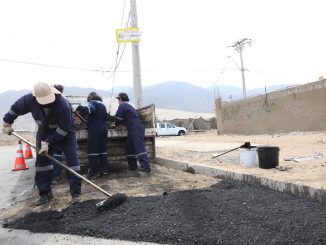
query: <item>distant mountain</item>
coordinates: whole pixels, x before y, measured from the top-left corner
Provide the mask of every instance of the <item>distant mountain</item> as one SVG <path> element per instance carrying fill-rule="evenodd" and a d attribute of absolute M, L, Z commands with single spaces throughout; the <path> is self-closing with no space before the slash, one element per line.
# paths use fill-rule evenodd
<path fill-rule="evenodd" d="M 242 88 L 225 85 L 218 85 L 217 87 L 203 88 L 184 82 L 169 81 L 164 83 L 148 86 L 143 88 L 144 105 L 155 103 L 156 108 L 167 109 L 182 111 L 209 113 L 214 113 L 215 104 L 214 103 L 216 97 L 220 96 L 225 101 L 230 101 L 232 95 L 232 100 L 241 99 L 243 95 L 242 92 Z M 11 90 L 0 94 L 0 113 L 2 117 L 5 114 L 13 103 L 21 96 L 32 91 L 26 90 L 15 91 Z M 100 90 L 91 88 L 71 87 L 65 86 L 64 93 L 66 95 L 83 95 L 87 96 L 90 92 L 94 91 L 105 97 L 111 97 L 111 90 Z M 35 127 L 29 114 L 19 119 L 16 124 L 18 129 L 30 129 Z M 133 104 L 134 98 L 132 87 L 128 86 L 121 86 L 119 87 L 115 87 L 113 95 L 115 96 L 120 92 L 126 92 L 129 96 Z M 265 88 L 259 88 L 252 90 L 247 90 L 247 96 L 252 96 L 266 93 L 265 92 Z M 270 92 L 293 85 L 285 84 L 287 85 L 278 85 L 266 87 L 267 92 Z"/>
<path fill-rule="evenodd" d="M 215 95 L 215 97 L 221 97 L 223 101 L 228 101 L 230 100 L 230 96 L 232 96 L 233 99 L 238 98 L 242 98 L 242 88 L 234 86 L 224 85 L 219 85 L 215 87 L 209 87 L 206 89 L 213 91 Z M 237 97 L 241 95 L 241 97 Z"/>
<path fill-rule="evenodd" d="M 96 92 L 103 96 L 108 97 L 112 96 L 111 95 L 111 89 L 109 90 L 103 90 L 91 88 L 72 87 L 69 87 L 65 86 L 64 90 L 64 94 L 67 95 L 77 95 L 86 96 L 91 92 Z M 132 87 L 130 86 L 118 86 L 120 87 L 115 87 L 113 92 L 115 96 L 116 95 L 120 92 L 126 92 L 127 94 L 131 94 L 132 90 Z"/>
<path fill-rule="evenodd" d="M 196 112 L 214 112 L 214 91 L 204 88 L 192 85 L 188 83 L 182 82 L 167 82 L 151 86 L 143 87 L 143 93 L 144 105 L 150 104 L 154 103 L 157 108 L 180 110 Z M 104 96 L 111 97 L 111 90 L 101 90 L 89 88 L 71 87 L 65 87 L 64 93 L 67 95 L 88 95 L 89 91 L 94 91 Z M 114 97 L 120 92 L 126 92 L 129 96 L 132 103 L 134 102 L 134 96 L 133 92 L 132 87 L 128 86 L 123 86 L 119 87 L 114 87 Z"/>
<path fill-rule="evenodd" d="M 15 90 L 10 90 L 0 94 L 0 112 L 7 111 L 12 103 L 18 98 L 31 91 L 26 90 L 14 91 Z"/>
<path fill-rule="evenodd" d="M 196 112 L 214 112 L 214 96 L 213 91 L 200 87 L 192 85 L 188 83 L 182 82 L 168 82 L 164 83 L 146 87 L 144 87 L 143 92 L 144 100 L 144 104 L 148 104 L 155 103 L 157 108 L 169 109 L 189 111 Z"/>

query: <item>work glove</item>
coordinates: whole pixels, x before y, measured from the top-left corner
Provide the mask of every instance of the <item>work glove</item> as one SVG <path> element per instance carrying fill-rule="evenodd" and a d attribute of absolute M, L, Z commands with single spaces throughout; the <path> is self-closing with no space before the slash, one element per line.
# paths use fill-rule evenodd
<path fill-rule="evenodd" d="M 2 132 L 5 133 L 9 135 L 13 132 L 14 132 L 14 129 L 13 129 L 11 124 L 4 122 L 3 125 Z"/>
<path fill-rule="evenodd" d="M 48 152 L 49 148 L 49 143 L 44 141 L 41 141 L 41 147 L 39 151 L 38 150 L 38 154 L 43 155 L 44 155 Z"/>

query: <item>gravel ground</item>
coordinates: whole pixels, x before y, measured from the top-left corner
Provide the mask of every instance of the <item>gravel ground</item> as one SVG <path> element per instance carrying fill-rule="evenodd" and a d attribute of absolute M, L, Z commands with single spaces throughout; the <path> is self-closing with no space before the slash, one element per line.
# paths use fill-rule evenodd
<path fill-rule="evenodd" d="M 253 186 L 239 182 L 224 180 L 208 188 L 174 192 L 159 196 L 131 197 L 122 205 L 114 209 L 101 213 L 96 212 L 95 203 L 100 200 L 89 200 L 69 207 L 61 211 L 46 211 L 39 213 L 29 213 L 25 217 L 8 223 L 8 228 L 25 229 L 34 232 L 48 232 L 91 236 L 95 237 L 170 244 L 326 244 L 326 205 L 297 197 L 289 194 L 277 192 L 260 186 Z"/>

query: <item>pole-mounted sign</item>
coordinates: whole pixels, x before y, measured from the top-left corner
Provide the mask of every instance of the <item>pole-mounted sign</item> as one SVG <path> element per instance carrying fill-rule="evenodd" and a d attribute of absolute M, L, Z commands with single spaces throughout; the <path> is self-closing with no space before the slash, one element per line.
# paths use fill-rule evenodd
<path fill-rule="evenodd" d="M 124 28 L 122 29 L 116 29 L 116 39 L 118 43 L 136 42 L 140 42 L 141 33 L 139 29 L 137 28 Z"/>

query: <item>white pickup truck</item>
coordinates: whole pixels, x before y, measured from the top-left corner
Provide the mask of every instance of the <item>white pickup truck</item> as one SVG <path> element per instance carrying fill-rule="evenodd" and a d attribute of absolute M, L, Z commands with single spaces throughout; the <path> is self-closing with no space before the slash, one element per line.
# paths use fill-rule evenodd
<path fill-rule="evenodd" d="M 182 127 L 178 127 L 170 123 L 166 123 L 160 122 L 162 123 L 156 123 L 156 134 L 157 136 L 172 135 L 179 135 L 177 136 L 185 135 L 187 132 L 186 128 Z"/>

